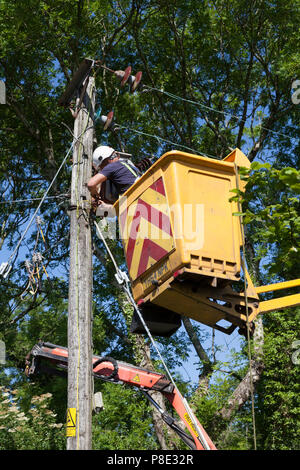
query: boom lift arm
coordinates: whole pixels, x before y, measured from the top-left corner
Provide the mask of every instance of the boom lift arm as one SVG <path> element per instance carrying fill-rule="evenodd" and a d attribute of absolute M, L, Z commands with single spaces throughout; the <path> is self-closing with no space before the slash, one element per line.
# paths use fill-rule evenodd
<path fill-rule="evenodd" d="M 193 450 L 216 450 L 215 446 L 197 419 L 191 416 L 188 408 L 177 389 L 173 384 L 165 375 L 129 364 L 121 361 L 117 361 L 110 357 L 93 356 L 93 376 L 98 379 L 118 384 L 125 384 L 139 388 L 155 408 L 159 411 L 164 422 L 179 435 L 179 437 Z M 26 365 L 25 374 L 29 377 L 39 373 L 47 373 L 66 376 L 68 365 L 68 349 L 64 347 L 45 342 L 38 342 L 26 356 Z M 190 435 L 181 429 L 176 423 L 173 417 L 164 412 L 154 399 L 149 394 L 150 390 L 158 391 L 167 398 L 186 426 L 190 433 Z M 193 424 L 193 420 L 196 420 L 197 427 Z"/>

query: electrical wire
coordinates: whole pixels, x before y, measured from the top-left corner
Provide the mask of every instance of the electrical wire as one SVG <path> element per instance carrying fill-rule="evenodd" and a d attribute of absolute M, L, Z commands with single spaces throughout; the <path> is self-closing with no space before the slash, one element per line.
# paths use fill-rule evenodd
<path fill-rule="evenodd" d="M 240 117 L 227 112 L 221 111 L 213 108 L 209 106 L 205 105 L 198 101 L 190 100 L 171 93 L 161 89 L 144 85 L 143 87 L 151 91 L 155 91 L 166 95 L 170 97 L 179 101 L 183 101 L 202 108 L 208 111 L 212 111 L 212 112 L 238 120 L 238 122 L 242 122 L 246 123 L 248 121 Z M 300 140 L 299 138 L 293 137 L 288 135 L 268 128 L 259 124 L 259 127 L 264 130 L 272 133 L 279 136 L 284 137 L 291 140 L 295 140 L 299 142 Z"/>
<path fill-rule="evenodd" d="M 149 137 L 155 139 L 160 142 L 160 141 L 165 142 L 174 146 L 183 148 L 190 151 L 194 152 L 196 154 L 200 153 L 196 151 L 196 150 L 181 144 L 176 143 L 156 135 L 154 135 L 133 129 L 129 127 L 120 125 L 118 123 L 118 127 L 121 129 L 126 129 L 132 132 Z M 219 157 L 202 152 L 201 151 L 201 155 L 211 158 L 220 160 L 220 157 Z"/>
<path fill-rule="evenodd" d="M 1 205 L 8 204 L 13 204 L 20 203 L 38 201 L 40 201 L 44 198 L 28 198 L 26 199 L 9 200 L 1 201 L 0 202 Z M 52 196 L 48 196 L 43 200 L 50 199 L 56 199 L 63 198 L 68 196 L 68 194 L 60 194 L 62 195 Z M 56 201 L 53 201 L 53 203 L 56 203 Z"/>
<path fill-rule="evenodd" d="M 221 111 L 197 101 L 181 97 L 170 92 L 155 87 L 151 87 L 147 85 L 143 85 L 142 92 L 148 91 L 154 91 L 165 95 L 175 100 L 185 102 L 190 104 L 201 108 L 207 111 L 213 112 L 222 115 L 231 119 L 235 119 L 239 122 L 247 123 L 247 119 L 245 119 L 230 113 L 230 112 Z M 154 138 L 159 141 L 163 141 L 167 143 L 191 150 L 195 153 L 195 150 L 183 145 L 178 144 L 162 138 L 158 136 L 154 136 L 134 129 L 126 128 L 129 130 L 136 133 L 149 137 Z M 257 125 L 262 129 L 275 135 L 283 137 L 287 139 L 292 140 L 299 142 L 300 139 L 281 132 L 275 131 L 260 124 Z M 212 155 L 201 153 L 205 156 L 212 158 L 220 158 Z M 101 109 L 96 112 L 96 121 L 100 115 Z M 118 125 L 118 127 L 123 128 L 127 127 Z"/>
<path fill-rule="evenodd" d="M 254 388 L 252 370 L 251 343 L 250 345 L 250 335 L 249 314 L 247 289 L 248 289 L 246 274 L 247 267 L 246 266 L 246 258 L 245 239 L 245 235 L 243 223 L 243 216 L 239 215 L 241 232 L 242 246 L 243 255 L 242 258 L 242 267 L 244 275 L 244 292 L 246 312 L 247 339 L 248 360 L 249 364 L 250 383 L 251 405 L 252 422 L 253 430 L 253 434 L 254 450 L 257 450 L 256 429 L 255 415 L 254 400 Z M 236 186 L 239 191 L 239 183 L 238 168 L 235 162 L 234 164 L 236 179 Z M 242 214 L 242 209 L 240 200 L 238 198 L 238 203 L 239 213 Z"/>
<path fill-rule="evenodd" d="M 155 91 L 163 94 L 176 100 L 186 102 L 190 104 L 221 115 L 235 119 L 239 122 L 247 123 L 247 120 L 233 114 L 215 109 L 209 106 L 205 105 L 200 102 L 184 98 L 169 92 L 157 88 L 144 85 L 142 90 L 147 89 L 151 91 Z M 176 147 L 180 147 L 193 152 L 197 154 L 199 153 L 205 157 L 217 159 L 222 159 L 220 157 L 202 152 L 199 152 L 194 149 L 184 145 L 173 142 L 167 139 L 161 137 L 157 135 L 153 135 L 136 129 L 131 128 L 127 126 L 123 126 L 118 124 L 118 129 L 126 129 L 137 134 L 152 138 L 159 142 L 163 142 L 167 143 Z M 295 137 L 290 136 L 281 132 L 275 131 L 259 124 L 260 129 L 261 129 L 276 135 L 292 140 L 299 142 L 300 139 Z M 94 121 L 96 122 L 100 116 L 101 110 L 100 108 L 96 113 L 96 118 Z"/>
<path fill-rule="evenodd" d="M 141 322 L 147 334 L 163 365 L 171 381 L 178 394 L 181 398 L 196 429 L 200 440 L 205 450 L 211 450 L 201 430 L 198 425 L 195 417 L 186 399 L 182 396 L 175 383 L 171 373 L 164 360 L 143 317 L 132 295 L 129 281 L 128 277 L 126 273 L 120 270 L 108 246 L 99 226 L 95 220 L 94 224 L 99 235 L 114 265 L 116 272 L 116 278 L 119 284 L 124 291 L 129 301 L 132 305 L 138 315 Z"/>
<path fill-rule="evenodd" d="M 70 153 L 72 148 L 73 148 L 74 143 L 73 141 L 63 160 L 52 180 L 50 184 L 44 194 L 44 195 L 40 201 L 40 202 L 28 224 L 20 238 L 20 239 L 15 248 L 13 252 L 10 256 L 7 262 L 7 267 L 10 266 L 10 270 L 14 263 L 14 262 L 10 261 L 13 259 L 19 248 L 32 223 L 36 216 L 39 210 L 47 196 L 53 184 L 65 163 Z"/>
<path fill-rule="evenodd" d="M 40 201 L 33 215 L 21 236 L 13 252 L 10 256 L 8 260 L 5 264 L 5 266 L 1 274 L 5 277 L 8 275 L 14 264 L 15 260 L 12 261 L 16 254 L 23 240 L 29 229 L 39 210 L 47 196 L 56 179 L 68 158 L 71 151 L 75 145 L 75 141 L 79 140 L 82 136 L 89 128 L 83 130 L 81 134 L 75 139 L 75 137 L 67 152 L 62 162 L 54 176 L 51 182 Z"/>

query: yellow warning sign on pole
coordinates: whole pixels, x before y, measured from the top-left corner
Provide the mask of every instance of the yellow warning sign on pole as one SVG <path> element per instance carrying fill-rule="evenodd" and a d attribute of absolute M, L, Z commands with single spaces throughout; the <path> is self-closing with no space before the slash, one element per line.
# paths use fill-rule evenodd
<path fill-rule="evenodd" d="M 66 433 L 67 437 L 75 437 L 76 435 L 76 408 L 68 408 L 67 413 Z"/>

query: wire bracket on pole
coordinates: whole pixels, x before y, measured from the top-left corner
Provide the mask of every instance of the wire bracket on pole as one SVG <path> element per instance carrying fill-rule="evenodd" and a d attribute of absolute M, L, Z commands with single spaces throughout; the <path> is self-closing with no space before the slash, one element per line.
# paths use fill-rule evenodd
<path fill-rule="evenodd" d="M 118 271 L 115 275 L 115 277 L 119 285 L 123 285 L 125 283 L 129 283 L 129 279 L 127 273 L 118 269 Z"/>

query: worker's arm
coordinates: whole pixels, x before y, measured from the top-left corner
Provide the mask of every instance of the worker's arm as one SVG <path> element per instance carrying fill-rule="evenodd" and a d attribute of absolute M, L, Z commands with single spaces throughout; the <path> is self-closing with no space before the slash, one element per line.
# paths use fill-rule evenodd
<path fill-rule="evenodd" d="M 89 180 L 87 185 L 89 190 L 91 194 L 94 198 L 98 197 L 100 189 L 99 186 L 100 185 L 105 181 L 107 180 L 107 177 L 104 175 L 100 173 L 98 173 Z"/>

